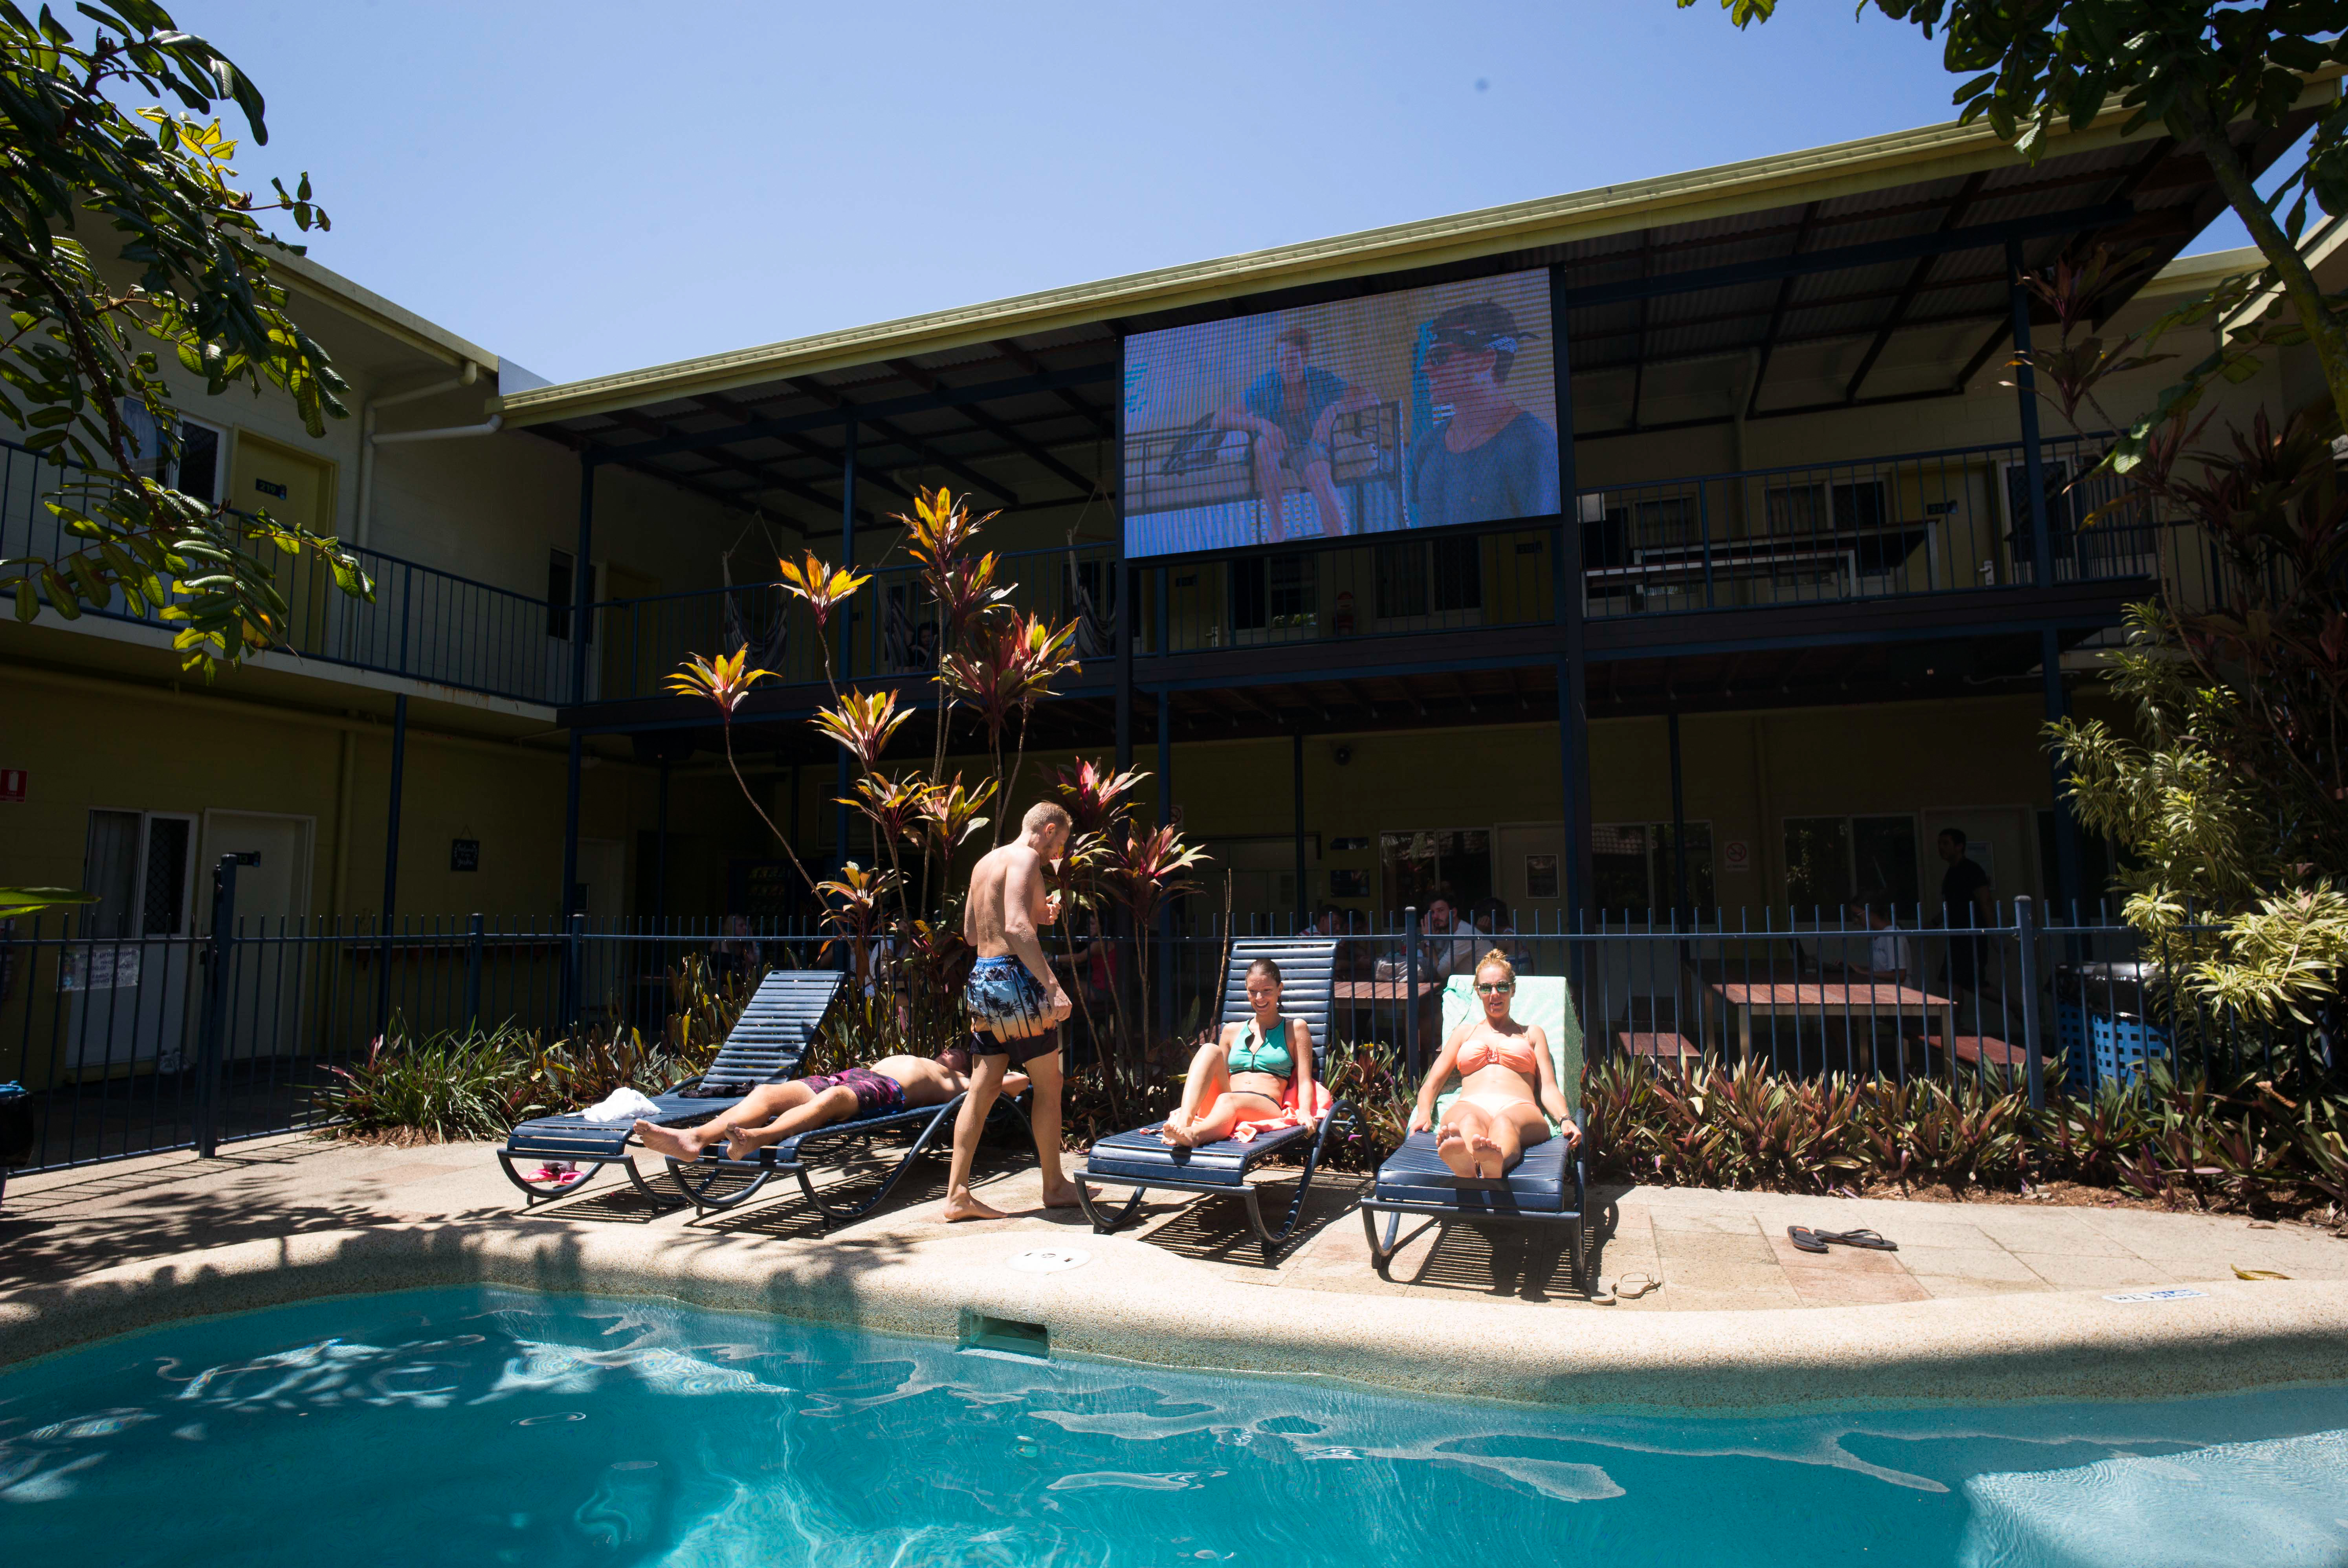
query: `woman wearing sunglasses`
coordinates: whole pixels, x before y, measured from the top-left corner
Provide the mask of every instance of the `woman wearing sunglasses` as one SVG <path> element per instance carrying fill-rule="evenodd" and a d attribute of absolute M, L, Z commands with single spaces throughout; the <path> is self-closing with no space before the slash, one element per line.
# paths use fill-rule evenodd
<path fill-rule="evenodd" d="M 1226 1138 L 1239 1122 L 1278 1119 L 1292 1082 L 1298 1105 L 1312 1102 L 1313 1058 L 1310 1027 L 1303 1018 L 1282 1018 L 1279 1009 L 1282 977 L 1277 965 L 1269 958 L 1257 958 L 1245 973 L 1244 989 L 1253 1017 L 1224 1026 L 1217 1039 L 1202 1045 L 1191 1061 L 1180 1109 L 1164 1123 L 1159 1135 L 1169 1143 L 1187 1149 Z"/>
<path fill-rule="evenodd" d="M 1550 1138 L 1549 1119 L 1555 1119 L 1570 1141 L 1579 1136 L 1555 1074 L 1544 1030 L 1515 1021 L 1510 1013 L 1517 977 L 1511 962 L 1498 949 L 1488 952 L 1475 970 L 1475 989 L 1482 1011 L 1451 1034 L 1423 1082 L 1408 1128 L 1413 1132 L 1437 1128 L 1437 1155 L 1461 1178 L 1498 1179 L 1520 1158 L 1523 1150 Z M 1455 1071 L 1461 1080 L 1461 1091 L 1436 1128 L 1434 1104 Z"/>

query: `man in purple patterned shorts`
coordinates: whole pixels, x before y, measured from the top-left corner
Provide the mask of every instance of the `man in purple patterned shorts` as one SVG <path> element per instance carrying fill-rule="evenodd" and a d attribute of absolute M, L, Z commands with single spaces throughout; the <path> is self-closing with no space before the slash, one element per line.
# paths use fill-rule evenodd
<path fill-rule="evenodd" d="M 899 1055 L 840 1071 L 757 1087 L 736 1106 L 706 1122 L 687 1128 L 661 1127 L 640 1120 L 633 1124 L 634 1138 L 648 1150 L 684 1161 L 694 1161 L 723 1137 L 729 1159 L 753 1158 L 757 1149 L 828 1124 L 857 1118 L 944 1103 L 968 1088 L 969 1057 L 963 1047 L 953 1047 L 934 1059 Z M 1004 1091 L 1015 1094 L 1027 1088 L 1025 1076 L 1014 1073 L 1005 1080 Z"/>

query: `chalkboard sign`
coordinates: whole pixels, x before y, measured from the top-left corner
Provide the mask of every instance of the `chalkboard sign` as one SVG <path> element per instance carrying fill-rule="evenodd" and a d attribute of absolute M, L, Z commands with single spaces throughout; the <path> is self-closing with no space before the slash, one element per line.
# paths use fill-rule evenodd
<path fill-rule="evenodd" d="M 468 838 L 458 838 L 451 841 L 449 869 L 453 872 L 469 873 L 479 871 L 479 840 Z"/>

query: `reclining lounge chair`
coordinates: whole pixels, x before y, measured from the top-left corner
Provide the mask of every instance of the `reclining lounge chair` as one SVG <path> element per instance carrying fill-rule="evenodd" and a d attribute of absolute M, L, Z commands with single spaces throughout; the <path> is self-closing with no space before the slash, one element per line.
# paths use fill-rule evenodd
<path fill-rule="evenodd" d="M 1082 1205 L 1096 1232 L 1109 1234 L 1129 1222 L 1150 1188 L 1240 1196 L 1267 1262 L 1272 1260 L 1297 1226 L 1317 1165 L 1341 1113 L 1352 1112 L 1334 1098 L 1321 1117 L 1296 1127 L 1265 1133 L 1246 1143 L 1224 1140 L 1185 1150 L 1167 1144 L 1159 1135 L 1163 1121 L 1096 1142 L 1077 1179 Z M 1313 1039 L 1316 1083 L 1322 1081 L 1333 1010 L 1333 986 L 1338 943 L 1323 939 L 1251 939 L 1233 942 L 1226 971 L 1221 1018 L 1227 1022 L 1250 1017 L 1244 979 L 1252 961 L 1269 957 L 1282 971 L 1282 1013 L 1305 1019 Z M 1261 1208 L 1261 1189 L 1248 1180 L 1250 1171 L 1275 1154 L 1303 1149 L 1305 1165 L 1284 1222 L 1277 1232 L 1268 1226 Z M 1089 1184 L 1129 1186 L 1131 1194 L 1122 1206 L 1112 1210 L 1105 1197 L 1097 1204 Z"/>
<path fill-rule="evenodd" d="M 662 1125 L 692 1125 L 729 1110 L 757 1085 L 788 1078 L 797 1071 L 809 1042 L 842 990 L 847 975 L 830 970 L 773 970 L 765 976 L 716 1057 L 699 1077 L 683 1081 L 654 1097 L 661 1109 L 652 1120 Z M 633 1121 L 591 1122 L 571 1113 L 536 1119 L 515 1127 L 498 1156 L 509 1178 L 524 1192 L 528 1204 L 581 1191 L 606 1165 L 622 1164 L 636 1189 L 657 1203 L 669 1201 L 649 1185 L 636 1166 L 630 1144 Z M 588 1168 L 580 1180 L 559 1186 L 541 1184 L 524 1177 L 516 1162 L 572 1163 Z"/>
<path fill-rule="evenodd" d="M 666 1158 L 670 1178 L 695 1203 L 696 1221 L 711 1211 L 735 1208 L 751 1200 L 777 1174 L 793 1175 L 824 1229 L 861 1217 L 884 1201 L 920 1155 L 943 1134 L 950 1145 L 953 1125 L 967 1095 L 966 1091 L 942 1103 L 850 1118 L 819 1127 L 759 1149 L 753 1160 L 738 1161 L 726 1156 L 722 1146 L 714 1146 L 693 1163 Z M 834 1159 L 878 1136 L 917 1129 L 914 1139 L 877 1188 L 851 1206 L 828 1203 L 811 1180 L 811 1173 L 830 1163 L 818 1154 L 829 1145 L 837 1146 Z M 1014 1119 L 1024 1127 L 1027 1119 L 1009 1094 L 1002 1094 L 989 1112 L 991 1124 Z"/>
<path fill-rule="evenodd" d="M 1584 1164 L 1581 1143 L 1569 1144 L 1551 1122 L 1552 1138 L 1526 1151 L 1518 1164 L 1497 1180 L 1459 1179 L 1437 1155 L 1435 1132 L 1414 1132 L 1384 1164 L 1360 1205 L 1375 1266 L 1382 1274 L 1401 1244 L 1397 1235 L 1404 1214 L 1425 1215 L 1437 1224 L 1564 1224 L 1568 1228 L 1573 1284 L 1585 1284 Z M 1550 1042 L 1552 1068 L 1577 1122 L 1581 1118 L 1581 1033 L 1565 979 L 1520 975 L 1512 1011 L 1518 1021 L 1541 1026 Z M 1447 983 L 1443 1002 L 1444 1040 L 1478 1009 L 1470 975 L 1454 975 Z M 1460 1091 L 1456 1075 L 1437 1101 L 1437 1124 Z M 1376 1216 L 1385 1214 L 1383 1238 Z"/>

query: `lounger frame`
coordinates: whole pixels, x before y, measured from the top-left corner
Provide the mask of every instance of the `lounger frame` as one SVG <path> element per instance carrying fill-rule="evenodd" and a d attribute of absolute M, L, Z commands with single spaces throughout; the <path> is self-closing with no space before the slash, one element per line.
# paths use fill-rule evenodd
<path fill-rule="evenodd" d="M 742 1096 L 700 1099 L 685 1094 L 704 1081 L 767 1083 L 783 1080 L 797 1072 L 810 1041 L 843 992 L 848 977 L 840 971 L 775 969 L 764 976 L 708 1069 L 652 1097 L 662 1106 L 661 1125 L 691 1126 L 738 1106 Z M 652 1185 L 635 1163 L 631 1122 L 587 1122 L 573 1113 L 536 1119 L 515 1127 L 496 1155 L 508 1179 L 525 1194 L 525 1209 L 582 1192 L 610 1166 L 620 1166 L 637 1191 L 657 1204 L 674 1200 Z M 521 1173 L 517 1162 L 569 1162 L 582 1167 L 580 1180 L 556 1186 L 534 1183 Z"/>
<path fill-rule="evenodd" d="M 1588 1266 L 1587 1189 L 1584 1139 L 1568 1144 L 1557 1137 L 1527 1152 L 1507 1175 L 1491 1180 L 1459 1179 L 1434 1156 L 1432 1132 L 1412 1135 L 1382 1165 L 1358 1205 L 1375 1268 L 1382 1276 L 1399 1248 L 1429 1227 L 1422 1225 L 1406 1238 L 1398 1234 L 1405 1215 L 1417 1215 L 1437 1227 L 1453 1224 L 1565 1225 L 1569 1234 L 1570 1277 L 1576 1290 L 1587 1289 Z M 1526 1177 L 1529 1165 L 1536 1175 L 1560 1153 L 1565 1156 L 1558 1176 L 1559 1208 L 1528 1205 L 1516 1182 Z M 1581 1060 L 1581 1040 L 1569 986 L 1562 1011 L 1566 1039 L 1560 1042 L 1569 1095 L 1578 1090 Z M 1391 1188 L 1447 1187 L 1452 1194 L 1448 1201 L 1395 1195 Z M 1572 1121 L 1581 1122 L 1581 1106 L 1568 1101 Z M 1571 1202 L 1564 1203 L 1569 1182 Z"/>
<path fill-rule="evenodd" d="M 1273 1260 L 1298 1228 L 1314 1176 L 1334 1128 L 1354 1115 L 1349 1103 L 1334 1099 L 1326 1112 L 1313 1123 L 1262 1136 L 1245 1144 L 1227 1140 L 1185 1151 L 1166 1145 L 1155 1136 L 1163 1120 L 1095 1143 L 1077 1179 L 1080 1204 L 1096 1234 L 1111 1234 L 1131 1221 L 1151 1189 L 1239 1197 L 1267 1262 Z M 1333 1012 L 1336 942 L 1318 939 L 1245 939 L 1233 942 L 1226 969 L 1221 1018 L 1227 1023 L 1251 1016 L 1244 988 L 1246 971 L 1258 958 L 1269 958 L 1282 969 L 1282 1012 L 1305 1019 L 1313 1039 L 1317 1080 L 1323 1070 Z M 1301 1143 L 1306 1144 L 1304 1167 L 1281 1225 L 1274 1230 L 1262 1213 L 1262 1190 L 1247 1176 L 1273 1155 L 1292 1150 Z M 1118 1206 L 1092 1194 L 1091 1184 L 1132 1189 Z"/>
<path fill-rule="evenodd" d="M 918 1157 L 945 1131 L 950 1138 L 952 1126 L 968 1095 L 966 1091 L 940 1104 L 851 1118 L 810 1130 L 761 1149 L 756 1160 L 733 1160 L 716 1148 L 691 1163 L 665 1157 L 668 1176 L 695 1205 L 695 1219 L 749 1203 L 776 1175 L 792 1174 L 825 1230 L 858 1219 L 885 1201 Z M 814 1147 L 831 1142 L 864 1142 L 878 1134 L 919 1126 L 917 1136 L 880 1186 L 862 1202 L 850 1207 L 828 1204 L 812 1182 L 810 1173 L 827 1163 L 810 1156 Z M 1028 1127 L 1027 1116 L 1010 1094 L 999 1094 L 988 1116 L 990 1125 L 1008 1118 Z M 747 1178 L 742 1185 L 727 1192 L 719 1190 L 727 1178 Z"/>

